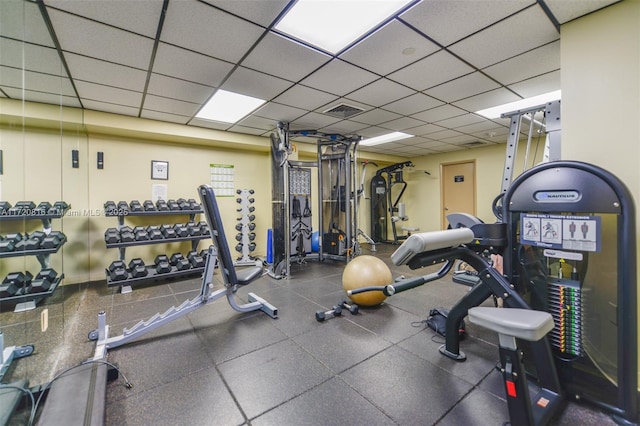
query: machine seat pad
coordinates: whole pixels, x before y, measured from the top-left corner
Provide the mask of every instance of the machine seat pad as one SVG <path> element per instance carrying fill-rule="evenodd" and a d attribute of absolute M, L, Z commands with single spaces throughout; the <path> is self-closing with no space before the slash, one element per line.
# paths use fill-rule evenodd
<path fill-rule="evenodd" d="M 537 341 L 543 338 L 547 333 L 553 329 L 554 323 L 551 314 L 546 312 L 527 309 L 513 308 L 474 307 L 468 310 L 469 320 L 473 323 L 507 336 L 511 336 L 529 341 Z"/>
<path fill-rule="evenodd" d="M 256 266 L 252 267 L 248 267 L 240 269 L 236 269 L 237 285 L 245 285 L 250 283 L 254 280 L 262 275 L 263 269 L 261 266 Z"/>

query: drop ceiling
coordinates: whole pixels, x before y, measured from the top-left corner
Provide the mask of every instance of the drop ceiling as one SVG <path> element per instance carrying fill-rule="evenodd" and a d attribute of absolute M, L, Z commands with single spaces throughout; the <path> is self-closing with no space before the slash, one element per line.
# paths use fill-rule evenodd
<path fill-rule="evenodd" d="M 74 107 L 246 134 L 268 136 L 280 121 L 289 121 L 291 129 L 312 129 L 327 133 L 357 134 L 368 138 L 398 130 L 415 136 L 401 141 L 360 149 L 406 157 L 413 157 L 506 142 L 509 122 L 505 119 L 486 120 L 473 111 L 560 89 L 560 25 L 617 2 L 609 0 L 416 0 L 334 56 L 278 33 L 273 27 L 296 1 L 280 0 L 0 0 L 0 97 Z M 264 99 L 268 102 L 233 125 L 194 118 L 202 105 L 218 88 Z M 343 104 L 363 110 L 346 118 L 325 112 Z"/>

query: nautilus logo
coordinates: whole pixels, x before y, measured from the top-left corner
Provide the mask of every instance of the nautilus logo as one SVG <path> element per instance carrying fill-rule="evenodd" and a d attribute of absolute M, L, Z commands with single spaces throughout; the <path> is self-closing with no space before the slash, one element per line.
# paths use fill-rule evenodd
<path fill-rule="evenodd" d="M 534 194 L 534 198 L 536 201 L 549 202 L 576 202 L 580 200 L 581 196 L 579 192 L 574 190 L 568 190 L 566 191 L 539 191 Z"/>

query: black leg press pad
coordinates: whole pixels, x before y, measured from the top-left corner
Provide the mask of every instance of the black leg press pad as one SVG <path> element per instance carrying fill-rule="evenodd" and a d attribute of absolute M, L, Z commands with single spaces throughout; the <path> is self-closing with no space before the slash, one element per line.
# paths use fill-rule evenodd
<path fill-rule="evenodd" d="M 12 414 L 19 404 L 25 394 L 20 390 L 14 387 L 24 388 L 28 388 L 28 382 L 25 380 L 20 380 L 15 382 L 9 383 L 7 388 L 0 389 L 0 425 L 4 425 L 7 424 Z"/>
<path fill-rule="evenodd" d="M 99 426 L 104 425 L 104 417 L 106 397 L 106 389 L 108 368 L 106 364 L 95 362 L 80 366 L 65 373 L 60 377 L 52 382 L 46 398 L 45 404 L 37 424 L 41 426 L 74 425 L 84 425 Z"/>

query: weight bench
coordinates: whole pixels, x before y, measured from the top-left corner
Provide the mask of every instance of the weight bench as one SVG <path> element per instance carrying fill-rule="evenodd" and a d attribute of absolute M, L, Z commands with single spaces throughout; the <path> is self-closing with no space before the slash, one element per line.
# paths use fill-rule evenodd
<path fill-rule="evenodd" d="M 526 309 L 518 309 L 483 307 L 475 307 L 468 310 L 470 322 L 499 333 L 499 347 L 501 367 L 507 399 L 510 421 L 511 425 L 538 425 L 547 424 L 563 405 L 563 393 L 556 373 L 555 364 L 550 351 L 546 360 L 537 360 L 536 367 L 538 371 L 546 371 L 553 374 L 540 375 L 539 390 L 533 398 L 530 397 L 527 375 L 522 361 L 523 357 L 522 351 L 517 347 L 516 338 L 532 342 L 546 341 L 545 335 L 554 328 L 553 318 L 550 313 Z"/>
<path fill-rule="evenodd" d="M 140 321 L 131 328 L 125 328 L 120 336 L 109 337 L 109 328 L 106 322 L 106 313 L 101 311 L 98 315 L 98 329 L 89 332 L 89 339 L 98 341 L 93 360 L 105 358 L 108 350 L 125 344 L 159 327 L 196 310 L 220 298 L 225 297 L 232 308 L 239 312 L 248 312 L 261 310 L 273 318 L 277 318 L 277 308 L 253 293 L 248 293 L 248 304 L 237 304 L 234 295 L 238 287 L 246 285 L 264 274 L 262 266 L 254 266 L 236 270 L 234 266 L 222 223 L 221 217 L 213 189 L 205 184 L 197 188 L 213 243 L 210 247 L 202 277 L 200 292 L 195 298 L 186 300 L 178 306 L 173 306 L 163 313 L 158 313 L 146 320 Z M 224 287 L 213 292 L 213 276 L 216 263 L 223 279 Z"/>

